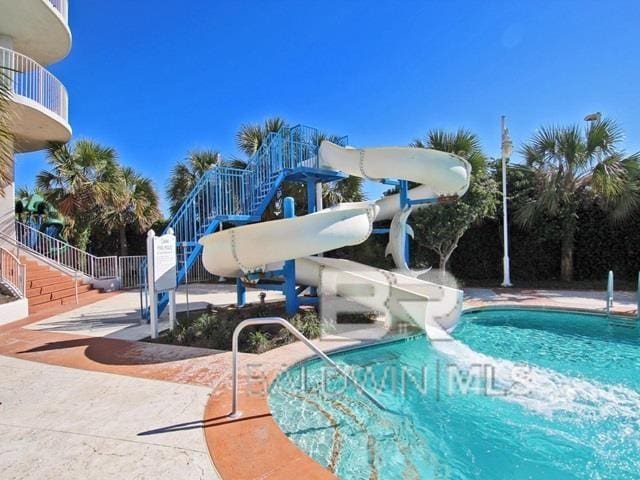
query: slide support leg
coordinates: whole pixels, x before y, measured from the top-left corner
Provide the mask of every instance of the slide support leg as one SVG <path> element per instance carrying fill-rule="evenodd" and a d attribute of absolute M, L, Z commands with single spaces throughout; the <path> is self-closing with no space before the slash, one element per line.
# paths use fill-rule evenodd
<path fill-rule="evenodd" d="M 409 198 L 408 194 L 409 186 L 409 182 L 406 180 L 402 180 L 399 182 L 400 196 L 400 206 L 402 210 L 410 206 Z M 410 253 L 409 244 L 410 238 L 406 230 L 404 233 L 406 237 L 405 246 L 405 250 L 404 254 L 407 265 L 409 264 L 410 260 Z"/>
<path fill-rule="evenodd" d="M 322 198 L 321 193 L 322 183 L 317 181 L 314 179 L 308 179 L 306 185 L 307 199 L 307 203 L 308 213 L 313 213 L 317 211 L 322 208 L 321 201 L 322 203 Z M 317 296 L 317 289 L 314 287 L 310 287 L 310 294 L 313 296 Z M 320 189 L 320 196 L 318 193 L 318 189 Z"/>
<path fill-rule="evenodd" d="M 296 292 L 295 269 L 295 260 L 286 260 L 284 266 L 284 275 L 285 279 L 283 289 L 286 299 L 286 303 L 285 307 L 287 315 L 294 315 L 298 309 L 298 300 Z M 286 197 L 284 200 L 284 218 L 291 218 L 295 217 L 295 205 L 293 197 Z"/>
<path fill-rule="evenodd" d="M 237 277 L 236 282 L 237 304 L 238 307 L 243 307 L 246 303 L 246 288 L 241 279 Z"/>

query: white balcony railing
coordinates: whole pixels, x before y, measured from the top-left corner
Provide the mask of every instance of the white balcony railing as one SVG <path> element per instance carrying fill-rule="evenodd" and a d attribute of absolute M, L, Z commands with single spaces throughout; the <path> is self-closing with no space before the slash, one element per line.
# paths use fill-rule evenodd
<path fill-rule="evenodd" d="M 0 67 L 4 76 L 8 77 L 15 95 L 24 97 L 36 103 L 59 116 L 68 123 L 68 95 L 64 86 L 58 79 L 42 66 L 30 58 L 12 50 L 0 47 Z"/>
<path fill-rule="evenodd" d="M 68 22 L 68 0 L 48 0 L 51 5 L 61 14 L 67 24 Z"/>

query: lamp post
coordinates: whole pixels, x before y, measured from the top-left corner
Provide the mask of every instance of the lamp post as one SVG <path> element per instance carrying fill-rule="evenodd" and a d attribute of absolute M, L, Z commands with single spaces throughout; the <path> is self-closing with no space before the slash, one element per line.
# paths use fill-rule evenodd
<path fill-rule="evenodd" d="M 601 112 L 596 112 L 587 115 L 584 117 L 584 121 L 590 123 L 596 121 L 600 121 L 600 120 L 602 116 Z"/>
<path fill-rule="evenodd" d="M 507 202 L 507 186 L 506 163 L 512 152 L 512 143 L 506 123 L 506 118 L 503 114 L 501 117 L 501 149 L 502 171 L 502 185 L 503 207 L 503 246 L 504 250 L 503 263 L 503 278 L 502 287 L 511 287 L 510 272 L 509 246 L 508 239 L 508 225 Z"/>

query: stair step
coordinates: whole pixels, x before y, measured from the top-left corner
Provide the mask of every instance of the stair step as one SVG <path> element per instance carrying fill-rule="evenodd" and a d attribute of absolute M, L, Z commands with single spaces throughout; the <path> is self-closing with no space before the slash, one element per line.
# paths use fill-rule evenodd
<path fill-rule="evenodd" d="M 59 304 L 71 303 L 67 300 L 71 299 L 75 302 L 76 297 L 75 286 L 74 288 L 66 289 L 29 298 L 29 304 L 35 306 L 47 303 L 56 304 L 61 305 Z M 92 290 L 92 287 L 88 285 L 83 285 L 78 287 L 78 297 Z"/>
<path fill-rule="evenodd" d="M 98 297 L 103 294 L 97 290 L 90 290 L 79 294 L 79 302 L 86 301 L 88 299 Z M 76 302 L 75 295 L 71 297 L 64 297 L 61 301 L 63 305 L 74 303 Z"/>
<path fill-rule="evenodd" d="M 27 273 L 27 288 L 30 289 L 48 286 L 58 284 L 67 281 L 72 280 L 70 281 L 75 282 L 72 278 L 61 274 L 58 276 L 32 279 L 34 278 L 29 278 Z"/>
<path fill-rule="evenodd" d="M 57 275 L 62 276 L 63 274 L 59 271 L 52 269 L 48 268 L 44 269 L 40 268 L 35 268 L 28 265 L 26 269 L 27 273 L 27 276 L 32 278 L 40 276 L 50 276 Z"/>
<path fill-rule="evenodd" d="M 76 297 L 75 296 L 67 297 L 36 305 L 33 305 L 30 300 L 29 310 L 31 314 L 38 313 L 66 305 L 71 305 L 76 303 Z M 78 305 L 84 305 L 99 298 L 103 294 L 97 290 L 90 290 L 78 295 Z"/>
<path fill-rule="evenodd" d="M 75 285 L 74 287 L 62 290 L 56 291 L 51 293 L 53 300 L 63 299 L 63 298 L 72 296 L 75 297 L 76 292 Z M 92 290 L 92 285 L 78 285 L 78 295 L 82 294 L 91 290 Z"/>
<path fill-rule="evenodd" d="M 31 265 L 27 264 L 26 267 L 29 273 L 35 274 L 45 272 L 54 272 L 56 271 L 47 266 L 35 265 Z"/>
<path fill-rule="evenodd" d="M 27 297 L 29 298 L 41 295 L 71 288 L 75 288 L 75 281 L 71 279 L 61 280 L 60 281 L 46 285 L 27 289 Z M 84 285 L 80 284 L 79 287 Z"/>

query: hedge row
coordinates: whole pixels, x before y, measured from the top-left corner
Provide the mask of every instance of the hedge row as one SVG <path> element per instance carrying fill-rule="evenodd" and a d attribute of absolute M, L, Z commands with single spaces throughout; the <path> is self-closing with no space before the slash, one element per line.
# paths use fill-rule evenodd
<path fill-rule="evenodd" d="M 574 255 L 574 280 L 601 280 L 605 278 L 608 271 L 613 270 L 617 278 L 633 281 L 640 270 L 640 222 L 637 218 L 618 224 L 612 224 L 601 209 L 595 205 L 587 205 L 580 209 Z M 512 277 L 514 281 L 523 280 L 527 281 L 560 279 L 560 252 L 559 235 L 549 234 L 560 227 L 551 220 L 530 230 L 521 229 L 510 220 L 510 254 Z M 457 249 L 452 256 L 449 267 L 453 274 L 463 280 L 477 280 L 500 279 L 502 275 L 502 223 L 495 220 L 489 220 L 468 230 L 462 238 Z M 414 249 L 423 249 L 417 240 L 414 244 Z"/>

